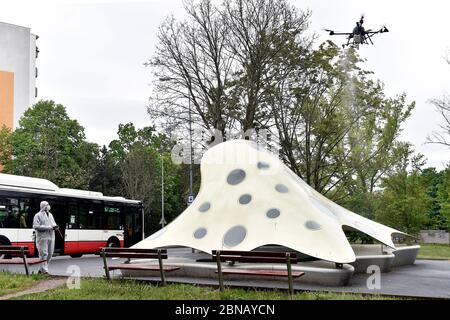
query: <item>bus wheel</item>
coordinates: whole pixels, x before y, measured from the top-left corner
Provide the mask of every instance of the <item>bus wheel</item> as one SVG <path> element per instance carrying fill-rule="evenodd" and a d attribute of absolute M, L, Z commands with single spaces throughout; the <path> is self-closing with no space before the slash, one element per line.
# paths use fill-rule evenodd
<path fill-rule="evenodd" d="M 120 247 L 120 243 L 118 239 L 114 237 L 112 238 L 110 238 L 107 242 L 107 247 L 112 248 L 118 248 Z"/>
<path fill-rule="evenodd" d="M 0 236 L 0 245 L 6 246 L 10 246 L 11 244 L 11 243 L 6 237 Z M 10 255 L 2 254 L 1 256 L 0 254 L 0 259 L 11 259 L 11 256 Z"/>
<path fill-rule="evenodd" d="M 70 257 L 75 258 L 80 258 L 84 255 L 82 254 L 71 254 Z"/>

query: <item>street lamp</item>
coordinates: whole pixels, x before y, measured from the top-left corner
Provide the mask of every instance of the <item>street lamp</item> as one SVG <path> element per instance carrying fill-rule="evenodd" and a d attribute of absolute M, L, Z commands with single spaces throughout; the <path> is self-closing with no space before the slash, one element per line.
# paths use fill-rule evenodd
<path fill-rule="evenodd" d="M 189 109 L 188 107 L 189 121 L 189 137 L 190 141 L 189 164 L 189 188 L 188 205 L 190 205 L 193 201 L 194 196 L 193 195 L 193 168 L 192 166 L 193 162 L 193 158 L 192 137 L 192 126 L 191 105 L 191 100 L 189 95 L 188 99 L 188 103 Z M 160 80 L 158 81 L 165 82 L 173 80 L 174 80 L 174 78 L 168 77 L 163 77 L 158 79 Z"/>

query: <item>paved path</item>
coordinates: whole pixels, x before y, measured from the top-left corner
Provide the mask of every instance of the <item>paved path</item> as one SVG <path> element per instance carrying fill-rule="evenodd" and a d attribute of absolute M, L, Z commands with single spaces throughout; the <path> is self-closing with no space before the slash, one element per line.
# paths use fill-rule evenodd
<path fill-rule="evenodd" d="M 50 290 L 55 289 L 65 284 L 66 284 L 67 278 L 63 278 L 60 277 L 56 278 L 52 278 L 48 280 L 43 280 L 39 282 L 38 283 L 38 284 L 30 288 L 23 291 L 16 292 L 9 294 L 0 297 L 0 300 L 6 300 L 23 296 L 30 294 L 32 294 L 44 292 Z"/>
<path fill-rule="evenodd" d="M 450 299 L 450 261 L 445 260 L 441 261 L 437 260 L 417 260 L 415 265 L 401 267 L 395 268 L 392 272 L 381 274 L 381 289 L 377 290 L 369 290 L 366 285 L 369 275 L 365 274 L 357 274 L 353 276 L 349 285 L 345 287 L 326 287 L 317 285 L 305 284 L 296 284 L 295 288 L 300 290 L 345 292 L 386 294 L 404 296 L 411 296 L 437 298 L 445 298 Z M 74 275 L 74 270 L 79 270 L 81 276 L 94 277 L 103 277 L 104 275 L 102 259 L 98 256 L 92 255 L 88 255 L 81 258 L 76 259 L 68 257 L 57 257 L 53 259 L 50 265 L 50 271 L 51 275 L 66 276 Z M 227 283 L 234 286 L 247 287 L 285 288 L 286 284 L 283 282 L 276 283 L 268 281 L 235 281 Z M 217 279 L 181 278 L 174 278 L 168 275 L 166 280 L 176 282 L 195 283 L 209 285 L 217 285 Z M 203 256 L 200 254 L 192 254 L 191 250 L 181 249 L 169 250 L 169 256 L 197 259 Z M 114 260 L 115 264 L 122 260 Z M 154 280 L 151 278 L 145 278 L 144 280 Z M 19 268 L 18 272 L 23 272 Z"/>

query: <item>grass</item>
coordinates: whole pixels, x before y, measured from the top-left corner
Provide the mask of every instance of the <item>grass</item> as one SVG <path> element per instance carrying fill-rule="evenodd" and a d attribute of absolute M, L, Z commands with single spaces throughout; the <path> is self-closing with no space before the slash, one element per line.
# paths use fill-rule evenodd
<path fill-rule="evenodd" d="M 421 244 L 421 249 L 419 250 L 418 259 L 446 259 L 450 260 L 450 245 L 427 244 Z"/>
<path fill-rule="evenodd" d="M 80 289 L 69 289 L 65 286 L 47 292 L 29 295 L 20 297 L 19 299 L 38 300 L 285 300 L 290 299 L 289 295 L 285 292 L 281 291 L 269 291 L 234 289 L 228 289 L 224 292 L 220 292 L 214 288 L 203 286 L 176 284 L 172 284 L 162 287 L 141 282 L 129 281 L 122 280 L 122 281 L 115 280 L 111 283 L 103 279 L 90 279 L 82 279 Z M 395 298 L 378 295 L 368 295 L 345 293 L 315 292 L 302 292 L 294 295 L 291 299 L 298 300 L 380 300 L 393 299 Z"/>
<path fill-rule="evenodd" d="M 0 296 L 3 296 L 12 293 L 25 290 L 37 284 L 41 280 L 43 279 L 43 276 L 37 275 L 33 275 L 29 277 L 24 275 L 8 273 L 0 272 Z"/>

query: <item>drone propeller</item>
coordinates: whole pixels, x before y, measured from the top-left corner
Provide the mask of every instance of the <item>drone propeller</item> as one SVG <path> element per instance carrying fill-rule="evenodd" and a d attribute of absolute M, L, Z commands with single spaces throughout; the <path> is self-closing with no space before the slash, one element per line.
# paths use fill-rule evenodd
<path fill-rule="evenodd" d="M 328 29 L 322 29 L 325 31 L 329 32 L 330 35 L 334 35 L 335 33 L 335 31 Z"/>

